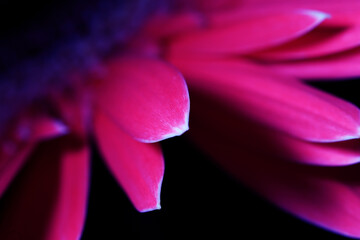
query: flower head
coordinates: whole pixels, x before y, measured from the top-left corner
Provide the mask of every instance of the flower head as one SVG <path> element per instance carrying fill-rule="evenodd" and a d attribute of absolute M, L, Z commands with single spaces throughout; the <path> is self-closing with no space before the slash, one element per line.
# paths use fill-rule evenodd
<path fill-rule="evenodd" d="M 227 0 L 157 2 L 156 11 L 147 11 L 152 1 L 141 0 L 133 4 L 128 0 L 125 5 L 112 3 L 73 4 L 82 8 L 81 23 L 88 27 L 82 37 L 81 28 L 64 28 L 60 35 L 65 37 L 59 42 L 50 37 L 49 46 L 54 43 L 51 56 L 45 50 L 29 60 L 27 55 L 8 70 L 4 79 L 25 79 L 45 66 L 52 66 L 41 71 L 42 84 L 32 87 L 32 81 L 20 81 L 20 91 L 6 95 L 6 101 L 17 99 L 16 110 L 1 119 L 0 195 L 4 193 L 22 167 L 24 172 L 17 177 L 6 196 L 8 207 L 0 227 L 2 237 L 8 238 L 28 236 L 47 239 L 67 238 L 76 240 L 80 236 L 86 210 L 89 168 L 89 142 L 95 140 L 101 151 L 105 162 L 136 208 L 141 212 L 160 208 L 160 189 L 163 177 L 164 165 L 158 141 L 181 134 L 188 129 L 189 105 L 188 84 L 192 102 L 191 132 L 189 136 L 198 146 L 206 151 L 222 166 L 248 186 L 280 207 L 312 223 L 348 236 L 360 236 L 358 215 L 359 205 L 357 172 L 360 153 L 358 147 L 360 110 L 351 103 L 311 86 L 313 80 L 344 80 L 360 76 L 356 65 L 359 58 L 359 20 L 360 4 L 354 0 L 339 1 Z M 15 233 L 15 229 L 25 225 L 33 216 L 37 218 L 30 227 Z M 30 90 L 25 102 L 18 101 L 18 93 Z M 125 27 L 115 31 L 122 22 L 131 22 Z M 38 30 L 35 23 L 31 32 L 28 37 Z M 24 69 L 25 75 L 16 73 L 18 69 Z M 8 39 L 19 39 L 16 33 Z M 44 207 L 38 212 L 39 203 Z M 6 80 L 4 87 L 12 81 Z M 51 61 L 59 64 L 46 64 Z"/>

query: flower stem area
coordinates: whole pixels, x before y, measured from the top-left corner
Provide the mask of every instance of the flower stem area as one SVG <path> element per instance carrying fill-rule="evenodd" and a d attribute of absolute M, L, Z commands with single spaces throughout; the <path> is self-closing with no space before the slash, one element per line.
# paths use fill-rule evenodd
<path fill-rule="evenodd" d="M 139 213 L 134 209 L 124 193 L 108 171 L 97 153 L 93 153 L 91 186 L 88 215 L 82 240 L 95 239 L 172 239 L 179 236 L 184 237 L 190 236 L 203 238 L 218 236 L 222 239 L 242 239 L 245 235 L 245 239 L 263 239 L 271 237 L 278 239 L 291 239 L 294 235 L 300 238 L 317 237 L 330 240 L 334 239 L 348 239 L 313 226 L 294 217 L 273 206 L 232 178 L 212 162 L 210 158 L 204 155 L 189 142 L 185 135 L 164 141 L 162 145 L 164 154 L 166 167 L 161 196 L 161 210 L 145 213 Z"/>

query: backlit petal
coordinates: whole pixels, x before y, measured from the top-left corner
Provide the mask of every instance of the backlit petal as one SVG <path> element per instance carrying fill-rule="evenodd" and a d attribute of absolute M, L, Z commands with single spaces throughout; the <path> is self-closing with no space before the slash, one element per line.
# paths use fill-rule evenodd
<path fill-rule="evenodd" d="M 232 104 L 237 110 L 248 114 L 254 118 L 287 133 L 299 138 L 311 141 L 328 142 L 359 138 L 360 110 L 353 105 L 343 100 L 326 93 L 313 88 L 293 79 L 284 78 L 270 73 L 245 62 L 229 60 L 198 60 L 189 61 L 174 60 L 175 65 L 181 70 L 188 79 L 188 84 L 194 87 L 210 92 Z"/>
<path fill-rule="evenodd" d="M 64 239 L 75 240 L 80 238 L 84 222 L 86 207 L 88 187 L 89 163 L 88 165 L 89 156 L 88 149 L 79 143 L 75 143 L 70 139 L 65 137 L 47 141 L 39 145 L 37 149 L 25 167 L 13 183 L 4 197 L 2 212 L 0 222 L 0 233 L 2 239 L 44 239 L 59 240 Z"/>
<path fill-rule="evenodd" d="M 114 122 L 101 112 L 97 110 L 95 117 L 95 134 L 105 161 L 118 182 L 123 188 L 138 211 L 143 212 L 149 211 L 160 208 L 160 193 L 164 170 L 164 163 L 160 146 L 155 143 L 143 143 L 135 140 L 130 136 L 123 132 Z"/>
<path fill-rule="evenodd" d="M 188 93 L 186 84 L 183 78 L 175 68 L 159 60 L 148 58 L 133 57 L 129 56 L 123 58 L 117 59 L 109 63 L 106 68 L 106 72 L 96 89 L 96 98 L 95 100 L 100 108 L 104 110 L 108 116 L 112 118 L 121 129 L 139 141 L 148 142 L 154 142 L 175 136 L 180 135 L 188 129 L 189 103 Z"/>
<path fill-rule="evenodd" d="M 215 27 L 201 30 L 197 32 L 192 32 L 188 34 L 177 38 L 171 45 L 172 54 L 180 55 L 187 54 L 207 53 L 224 54 L 248 53 L 252 51 L 263 49 L 267 47 L 275 46 L 298 37 L 311 30 L 329 16 L 321 12 L 306 10 L 300 10 L 287 13 L 275 13 L 263 16 L 258 16 L 242 21 L 232 23 L 234 24 L 219 27 Z"/>

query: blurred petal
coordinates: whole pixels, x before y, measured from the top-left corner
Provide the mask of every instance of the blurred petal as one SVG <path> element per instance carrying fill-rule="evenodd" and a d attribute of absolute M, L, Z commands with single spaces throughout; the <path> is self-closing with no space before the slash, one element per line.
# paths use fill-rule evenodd
<path fill-rule="evenodd" d="M 360 76 L 360 68 L 358 67 L 360 63 L 360 49 L 355 49 L 344 53 L 322 58 L 318 58 L 310 60 L 298 61 L 294 61 L 284 62 L 272 64 L 268 64 L 269 68 L 282 74 L 293 76 L 299 78 L 312 80 L 314 79 L 318 80 L 325 79 L 323 80 L 336 79 L 342 79 Z"/>
<path fill-rule="evenodd" d="M 207 53 L 226 54 L 248 53 L 252 51 L 263 49 L 268 47 L 275 46 L 293 39 L 307 33 L 321 23 L 321 22 L 329 16 L 321 12 L 306 10 L 300 10 L 287 13 L 275 13 L 264 16 L 259 16 L 239 22 L 235 22 L 231 25 L 206 29 L 188 34 L 178 38 L 171 44 L 171 48 L 172 54 L 180 55 L 185 54 Z"/>
<path fill-rule="evenodd" d="M 343 26 L 352 26 L 360 24 L 360 19 L 357 17 L 360 12 L 360 2 L 357 0 L 345 0 L 341 1 L 337 0 L 329 0 L 325 1 L 321 0 L 293 0 L 289 1 L 283 0 L 274 0 L 270 1 L 264 0 L 245 0 L 241 2 L 243 8 L 250 12 L 258 10 L 263 11 L 292 11 L 295 9 L 311 9 L 325 12 L 330 14 L 331 18 L 326 19 L 324 23 L 332 25 Z"/>
<path fill-rule="evenodd" d="M 32 157 L 23 170 L 15 180 L 7 193 L 4 197 L 4 202 L 0 222 L 0 232 L 2 239 L 50 239 L 48 240 L 64 239 L 75 240 L 80 238 L 84 222 L 87 201 L 89 166 L 88 162 L 89 158 L 88 149 L 84 146 L 74 142 L 68 138 L 60 138 L 45 142 L 39 145 Z"/>
<path fill-rule="evenodd" d="M 315 165 L 332 166 L 339 166 L 348 165 L 360 162 L 360 150 L 359 145 L 360 143 L 358 139 L 331 143 L 316 143 L 304 141 L 294 138 L 290 137 L 280 134 L 274 134 L 275 139 L 284 147 L 286 154 L 288 154 L 290 158 L 298 162 Z"/>
<path fill-rule="evenodd" d="M 257 53 L 253 54 L 257 57 L 274 60 L 286 60 L 303 59 L 310 58 L 319 57 L 340 52 L 353 48 L 360 45 L 360 26 L 355 26 L 357 27 L 345 28 L 347 29 L 341 28 L 320 27 L 308 34 L 287 44 L 274 48 Z"/>
<path fill-rule="evenodd" d="M 33 124 L 33 129 L 31 133 L 31 138 L 37 141 L 61 136 L 67 134 L 69 131 L 66 125 L 65 125 L 61 122 L 59 120 L 53 119 L 46 117 L 37 118 Z"/>
<path fill-rule="evenodd" d="M 156 38 L 167 37 L 192 31 L 203 25 L 204 18 L 200 14 L 193 12 L 182 12 L 182 13 L 167 15 L 160 15 L 152 17 L 147 24 L 145 31 L 151 36 Z"/>
<path fill-rule="evenodd" d="M 107 66 L 107 73 L 97 87 L 96 92 L 96 101 L 100 107 L 105 111 L 108 116 L 112 118 L 121 129 L 136 139 L 143 142 L 156 142 L 171 137 L 180 135 L 188 129 L 189 103 L 188 93 L 186 84 L 183 78 L 177 70 L 171 66 L 159 60 L 148 58 L 132 57 L 128 56 L 110 62 Z"/>
<path fill-rule="evenodd" d="M 210 154 L 218 163 L 244 183 L 282 208 L 306 220 L 333 231 L 349 236 L 360 237 L 359 227 L 360 223 L 360 199 L 358 190 L 360 185 L 360 180 L 358 176 L 359 166 L 355 166 L 355 169 L 351 170 L 354 165 L 346 167 L 321 167 L 307 166 L 303 164 L 297 164 L 282 157 L 287 148 L 275 139 L 270 132 L 263 131 L 263 126 L 250 121 L 244 121 L 243 117 L 236 116 L 230 107 L 227 111 L 223 105 L 215 105 L 206 98 L 199 102 L 195 96 L 191 95 L 194 112 L 191 123 L 192 130 L 189 135 L 196 144 Z M 260 128 L 259 131 L 246 131 L 249 127 L 253 129 Z M 204 102 L 210 106 L 204 108 Z"/>
<path fill-rule="evenodd" d="M 313 88 L 293 79 L 286 78 L 275 75 L 256 67 L 251 64 L 235 60 L 205 60 L 201 61 L 191 60 L 184 61 L 178 60 L 174 60 L 175 64 L 184 74 L 188 79 L 188 84 L 192 86 L 212 93 L 230 103 L 239 111 L 247 113 L 255 119 L 285 132 L 293 136 L 310 141 L 328 142 L 346 140 L 359 137 L 360 110 L 353 105 L 343 100 L 326 93 Z"/>
<path fill-rule="evenodd" d="M 120 129 L 114 122 L 101 112 L 97 111 L 95 115 L 95 134 L 101 150 L 104 156 L 105 161 L 119 183 L 123 188 L 138 211 L 143 212 L 154 210 L 160 208 L 160 193 L 164 170 L 164 163 L 160 147 L 156 143 L 151 144 L 139 142 L 135 140 Z"/>
<path fill-rule="evenodd" d="M 39 117 L 27 123 L 21 123 L 16 131 L 16 141 L 9 140 L 8 142 L 3 143 L 2 147 L 0 150 L 0 198 L 4 192 L 9 184 L 23 165 L 30 154 L 34 148 L 36 144 L 42 140 L 62 136 L 68 132 L 67 128 L 60 122 L 56 120 L 50 118 L 44 117 Z"/>

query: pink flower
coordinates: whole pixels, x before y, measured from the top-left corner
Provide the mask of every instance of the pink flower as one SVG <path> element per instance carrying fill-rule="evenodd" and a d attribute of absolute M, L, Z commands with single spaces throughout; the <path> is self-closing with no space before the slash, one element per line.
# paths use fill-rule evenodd
<path fill-rule="evenodd" d="M 69 70 L 64 84 L 47 86 L 41 90 L 46 93 L 24 105 L 5 126 L 0 143 L 0 196 L 5 193 L 6 208 L 0 221 L 1 239 L 79 239 L 82 230 L 86 211 L 88 190 L 90 142 L 96 140 L 107 165 L 138 211 L 147 211 L 160 208 L 160 188 L 163 177 L 164 165 L 158 141 L 181 134 L 188 129 L 189 101 L 187 86 L 184 81 L 184 76 L 190 89 L 192 105 L 191 130 L 189 137 L 227 170 L 245 184 L 283 209 L 317 225 L 344 235 L 358 237 L 360 204 L 357 172 L 360 153 L 358 147 L 360 111 L 357 107 L 346 101 L 309 85 L 311 80 L 341 80 L 360 76 L 356 64 L 359 60 L 359 22 L 360 4 L 355 0 L 336 1 L 306 0 L 281 1 L 251 0 L 212 0 L 180 1 L 151 17 L 141 30 L 110 56 L 95 64 L 88 71 Z"/>
<path fill-rule="evenodd" d="M 222 166 L 241 181 L 278 206 L 303 219 L 329 230 L 351 237 L 360 237 L 360 206 L 358 173 L 360 156 L 359 143 L 360 111 L 355 105 L 311 86 L 311 81 L 341 81 L 359 76 L 359 58 L 360 23 L 357 16 L 360 12 L 360 2 L 352 0 L 343 2 L 333 1 L 280 1 L 251 0 L 239 1 L 215 1 L 186 2 L 184 9 L 176 14 L 161 14 L 153 19 L 133 42 L 131 47 L 143 53 L 162 56 L 177 67 L 184 76 L 189 86 L 192 106 L 189 136 L 197 145 L 208 153 Z"/>

